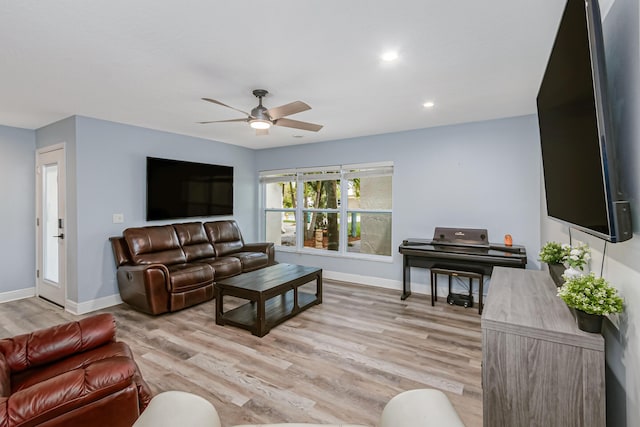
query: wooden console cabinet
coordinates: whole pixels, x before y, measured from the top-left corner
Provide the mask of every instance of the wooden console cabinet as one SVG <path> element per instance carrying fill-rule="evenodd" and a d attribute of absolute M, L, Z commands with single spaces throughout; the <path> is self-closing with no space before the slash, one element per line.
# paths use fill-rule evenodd
<path fill-rule="evenodd" d="M 604 338 L 600 335 L 580 331 L 568 307 L 556 294 L 556 287 L 547 272 L 496 267 L 493 273 L 481 321 L 483 338 L 482 346 L 483 360 L 482 376 L 483 388 L 483 427 L 541 426 L 576 427 L 605 426 L 605 367 Z"/>

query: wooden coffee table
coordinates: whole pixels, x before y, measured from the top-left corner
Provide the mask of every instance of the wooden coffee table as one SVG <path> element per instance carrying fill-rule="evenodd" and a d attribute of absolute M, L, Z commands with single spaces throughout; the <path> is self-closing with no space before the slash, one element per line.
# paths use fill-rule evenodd
<path fill-rule="evenodd" d="M 322 270 L 318 268 L 288 264 L 276 264 L 271 266 L 215 282 L 216 312 L 216 325 L 231 325 L 248 330 L 254 335 L 261 337 L 265 335 L 275 326 L 316 304 L 322 303 Z M 249 302 L 224 313 L 224 296 L 231 296 L 249 300 Z M 299 287 L 314 280 L 316 281 L 316 290 L 315 294 L 299 291 Z"/>

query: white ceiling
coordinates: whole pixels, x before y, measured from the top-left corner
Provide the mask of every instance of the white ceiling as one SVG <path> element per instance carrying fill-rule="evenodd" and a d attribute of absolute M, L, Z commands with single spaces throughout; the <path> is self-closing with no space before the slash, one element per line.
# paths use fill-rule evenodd
<path fill-rule="evenodd" d="M 565 0 L 438 0 L 276 0 L 268 1 L 246 0 L 21 0 L 1 2 L 0 11 L 0 124 L 33 130 L 74 114 L 210 139 L 257 149 L 330 140 L 535 113 L 535 99 Z M 256 136 L 247 123 L 195 124 L 199 121 L 241 118 L 241 113 L 199 99 L 209 96 L 246 112 L 258 104 L 250 91 L 261 87 L 271 92 L 264 102 L 267 109 L 301 99 L 313 108 L 289 118 L 325 125 L 318 133 L 278 127 L 272 128 L 269 136 Z M 379 56 L 388 49 L 396 49 L 400 57 L 395 63 L 383 63 Z M 429 99 L 437 104 L 430 110 L 421 106 Z"/>

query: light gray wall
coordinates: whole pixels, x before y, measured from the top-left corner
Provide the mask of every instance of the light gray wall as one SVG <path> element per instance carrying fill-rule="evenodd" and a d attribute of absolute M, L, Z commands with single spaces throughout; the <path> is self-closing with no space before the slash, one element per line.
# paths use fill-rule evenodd
<path fill-rule="evenodd" d="M 607 245 L 605 254 L 605 242 L 572 229 L 571 236 L 574 243 L 580 241 L 587 243 L 594 251 L 590 269 L 599 274 L 602 267 L 604 277 L 617 287 L 625 300 L 625 314 L 610 317 L 613 323 L 606 322 L 604 332 L 606 347 L 607 377 L 607 425 L 611 427 L 637 426 L 640 422 L 640 223 L 640 32 L 640 10 L 637 0 L 617 0 L 606 4 L 608 13 L 604 19 L 605 50 L 609 84 L 609 92 L 613 113 L 621 186 L 631 204 L 634 233 L 634 238 L 626 242 Z M 551 241 L 569 243 L 569 229 L 546 217 L 546 207 L 542 203 L 542 242 Z"/>
<path fill-rule="evenodd" d="M 0 293 L 22 290 L 35 287 L 35 191 L 35 131 L 0 126 L 0 222 L 3 226 L 0 250 L 0 271 L 2 271 L 0 282 Z"/>
<path fill-rule="evenodd" d="M 108 237 L 120 235 L 128 227 L 190 221 L 224 219 L 228 217 L 194 218 L 161 222 L 157 221 L 147 223 L 145 207 L 146 187 L 146 156 L 157 157 L 226 165 L 234 167 L 234 215 L 247 241 L 253 241 L 257 235 L 257 178 L 254 151 L 237 146 L 175 134 L 83 117 L 76 117 L 77 174 L 76 172 L 78 247 L 77 257 L 78 303 L 117 294 L 116 270 Z M 112 213 L 123 213 L 126 221 L 122 224 L 112 224 Z"/>
<path fill-rule="evenodd" d="M 393 263 L 387 263 L 278 252 L 279 261 L 319 266 L 330 271 L 402 281 L 402 258 L 396 251 L 403 239 L 410 237 L 432 238 L 435 226 L 487 228 L 491 242 L 502 242 L 505 234 L 512 234 L 515 244 L 525 245 L 529 259 L 528 268 L 538 268 L 537 255 L 540 244 L 540 155 L 536 116 L 526 116 L 505 119 L 312 144 L 260 150 L 257 155 L 258 170 L 385 161 L 394 161 L 393 192 Z M 423 270 L 413 274 L 414 281 L 426 283 L 428 274 Z"/>

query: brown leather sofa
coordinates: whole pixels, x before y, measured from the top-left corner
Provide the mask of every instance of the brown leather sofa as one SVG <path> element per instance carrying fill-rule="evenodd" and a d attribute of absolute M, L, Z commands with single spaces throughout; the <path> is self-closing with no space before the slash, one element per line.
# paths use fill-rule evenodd
<path fill-rule="evenodd" d="M 140 311 L 155 315 L 179 310 L 212 299 L 214 295 L 213 281 L 261 268 L 274 264 L 274 243 L 245 243 L 237 223 L 233 220 L 182 223 L 170 225 L 129 228 L 123 231 L 123 236 L 110 238 L 117 267 L 117 278 L 120 295 L 123 301 Z"/>
<path fill-rule="evenodd" d="M 30 333 L 0 340 L 0 427 L 22 426 L 108 427 L 130 427 L 146 407 L 151 399 L 151 392 L 142 378 L 129 347 L 124 343 L 115 340 L 116 325 L 112 314 L 99 314 L 81 320 L 43 329 Z"/>

